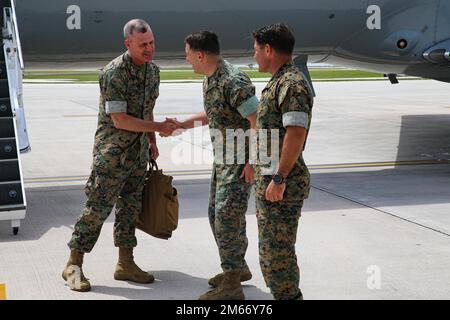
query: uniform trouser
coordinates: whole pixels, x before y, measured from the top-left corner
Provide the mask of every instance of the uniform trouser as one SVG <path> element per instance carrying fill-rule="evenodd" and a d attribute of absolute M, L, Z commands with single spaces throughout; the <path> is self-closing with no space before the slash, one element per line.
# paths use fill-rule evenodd
<path fill-rule="evenodd" d="M 211 180 L 209 206 L 208 212 L 210 225 L 218 248 L 221 262 L 221 266 L 224 272 L 237 270 L 241 270 L 247 266 L 245 260 L 245 255 L 248 245 L 248 240 L 246 234 L 246 225 L 245 214 L 247 210 L 248 201 L 250 194 L 251 184 L 246 183 L 244 179 L 238 179 L 237 181 L 225 183 L 224 180 L 227 177 L 221 177 L 214 167 Z"/>
<path fill-rule="evenodd" d="M 93 169 L 90 177 L 86 186 L 86 194 L 88 197 L 84 210 L 77 220 L 72 237 L 68 245 L 71 250 L 76 250 L 82 252 L 90 252 L 93 248 L 98 239 L 104 222 L 110 214 L 115 204 L 116 210 L 114 228 L 114 243 L 116 247 L 132 248 L 138 244 L 135 235 L 135 222 L 141 210 L 142 202 L 142 195 L 147 164 L 144 166 L 137 161 L 134 165 L 127 169 L 111 172 Z"/>
<path fill-rule="evenodd" d="M 303 201 L 288 203 L 284 201 L 280 202 L 272 203 L 262 198 L 264 196 L 256 194 L 256 212 L 258 224 L 259 240 L 259 253 L 261 269 L 266 283 L 275 299 L 296 299 L 301 293 L 299 286 L 299 282 L 300 278 L 295 247 L 299 218 L 300 218 Z"/>

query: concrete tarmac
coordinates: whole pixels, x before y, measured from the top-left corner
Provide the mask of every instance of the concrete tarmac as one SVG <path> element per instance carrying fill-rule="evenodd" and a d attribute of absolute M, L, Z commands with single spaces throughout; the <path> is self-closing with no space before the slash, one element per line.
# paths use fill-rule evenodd
<path fill-rule="evenodd" d="M 448 84 L 425 80 L 402 82 L 395 86 L 386 81 L 342 82 L 315 83 L 317 97 L 314 105 L 313 122 L 304 156 L 312 174 L 312 192 L 304 207 L 298 233 L 297 250 L 301 274 L 301 287 L 306 299 L 450 299 L 450 94 Z M 143 286 L 112 279 L 118 250 L 112 246 L 113 213 L 105 224 L 99 240 L 92 253 L 86 256 L 84 270 L 93 285 L 92 291 L 85 294 L 72 292 L 65 286 L 60 274 L 68 256 L 67 242 L 86 199 L 82 190 L 89 171 L 98 107 L 98 86 L 87 84 L 29 84 L 24 87 L 25 108 L 32 152 L 21 157 L 26 184 L 28 211 L 17 236 L 13 236 L 9 222 L 0 220 L 0 283 L 6 283 L 7 299 L 195 299 L 208 289 L 207 279 L 220 271 L 220 263 L 207 218 L 208 194 L 211 163 L 211 147 L 207 130 L 189 131 L 180 136 L 158 140 L 161 155 L 158 163 L 165 172 L 173 175 L 180 195 L 180 217 L 179 226 L 169 241 L 156 239 L 137 231 L 138 243 L 135 256 L 140 267 L 155 274 L 157 282 Z M 201 83 L 162 83 L 155 111 L 157 120 L 169 116 L 181 119 L 202 110 Z M 255 210 L 252 196 L 247 218 L 249 245 L 246 258 L 254 276 L 243 287 L 248 300 L 272 299 L 259 270 Z M 256 83 L 258 96 L 266 83 Z"/>

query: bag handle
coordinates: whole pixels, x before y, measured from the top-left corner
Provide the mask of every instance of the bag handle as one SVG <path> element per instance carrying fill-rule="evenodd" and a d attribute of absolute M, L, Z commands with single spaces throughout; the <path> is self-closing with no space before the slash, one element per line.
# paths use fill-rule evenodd
<path fill-rule="evenodd" d="M 158 166 L 156 162 L 156 160 L 152 159 L 152 152 L 150 148 L 149 151 L 149 171 L 154 172 L 158 172 L 159 170 Z"/>
<path fill-rule="evenodd" d="M 152 171 L 159 171 L 158 165 L 157 164 L 155 160 L 151 159 L 150 158 L 149 164 L 151 172 Z"/>

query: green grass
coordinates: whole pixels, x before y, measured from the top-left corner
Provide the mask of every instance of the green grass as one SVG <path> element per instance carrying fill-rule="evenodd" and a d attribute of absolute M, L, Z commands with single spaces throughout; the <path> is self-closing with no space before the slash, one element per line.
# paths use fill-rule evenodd
<path fill-rule="evenodd" d="M 368 72 L 364 71 L 352 70 L 329 69 L 315 70 L 314 69 L 310 71 L 313 80 L 328 79 L 351 78 L 376 78 L 383 77 L 383 74 Z"/>
<path fill-rule="evenodd" d="M 98 71 L 84 71 L 80 72 L 62 71 L 24 71 L 24 79 L 27 80 L 31 79 L 34 80 L 36 79 L 41 80 L 71 80 L 80 82 L 91 81 L 98 81 Z"/>
<path fill-rule="evenodd" d="M 77 82 L 98 81 L 98 71 L 36 71 L 26 71 L 24 75 L 24 79 L 57 80 L 71 80 Z M 355 78 L 372 78 L 383 77 L 382 74 L 354 70 L 340 69 L 311 69 L 311 75 L 313 80 L 330 79 Z M 196 74 L 190 70 L 179 70 L 173 71 L 165 70 L 161 70 L 161 80 L 199 80 L 203 79 L 203 76 Z M 261 78 L 269 78 L 272 76 L 267 73 L 263 73 L 253 70 L 244 70 L 244 72 L 254 79 Z"/>

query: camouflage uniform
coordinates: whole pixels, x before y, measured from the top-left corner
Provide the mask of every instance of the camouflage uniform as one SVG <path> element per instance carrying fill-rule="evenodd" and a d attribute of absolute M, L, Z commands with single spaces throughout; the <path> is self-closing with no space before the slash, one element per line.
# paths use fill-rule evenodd
<path fill-rule="evenodd" d="M 282 201 L 273 203 L 265 199 L 265 192 L 272 179 L 272 175 L 262 175 L 261 170 L 265 165 L 258 165 L 255 170 L 256 194 L 256 205 L 259 235 L 259 244 L 260 264 L 265 281 L 276 299 L 291 299 L 298 298 L 301 294 L 299 287 L 299 270 L 295 251 L 295 247 L 298 224 L 304 199 L 308 198 L 310 185 L 310 176 L 301 154 L 287 178 L 285 194 Z M 279 129 L 279 154 L 280 156 L 287 126 L 300 126 L 309 130 L 313 100 L 308 84 L 303 78 L 301 72 L 291 62 L 281 67 L 269 82 L 263 91 L 257 115 L 257 130 L 264 129 Z M 266 146 L 258 140 L 258 152 L 265 150 Z M 272 150 L 270 132 L 267 141 L 268 151 Z"/>
<path fill-rule="evenodd" d="M 244 146 L 238 149 L 235 144 L 226 144 L 227 129 L 247 131 L 250 127 L 249 121 L 245 118 L 257 111 L 258 100 L 255 96 L 255 88 L 248 77 L 243 73 L 224 60 L 220 60 L 217 69 L 213 75 L 205 79 L 203 84 L 204 106 L 210 129 L 214 129 L 223 135 L 223 145 L 215 135 L 211 133 L 211 138 L 214 149 L 215 161 L 213 166 L 210 190 L 209 209 L 209 219 L 213 234 L 218 245 L 222 268 L 225 272 L 242 269 L 245 264 L 244 258 L 248 243 L 246 235 L 246 224 L 245 217 L 251 185 L 247 183 L 240 177 L 248 159 L 248 148 Z M 222 156 L 228 155 L 234 164 L 229 164 Z M 244 162 L 239 165 L 238 158 L 244 153 Z"/>
<path fill-rule="evenodd" d="M 69 245 L 70 249 L 85 252 L 90 252 L 98 239 L 103 224 L 111 212 L 112 208 L 116 205 L 116 217 L 114 227 L 114 242 L 116 247 L 132 248 L 138 244 L 135 235 L 135 221 L 141 209 L 142 193 L 145 174 L 149 158 L 149 148 L 148 135 L 144 133 L 139 133 L 115 129 L 110 113 L 124 112 L 131 116 L 150 121 L 156 100 L 159 94 L 159 68 L 151 62 L 138 67 L 133 63 L 130 54 L 127 52 L 115 59 L 102 69 L 99 80 L 101 93 L 98 120 L 98 126 L 95 136 L 92 170 L 85 189 L 88 198 L 84 210 L 78 219 Z"/>

